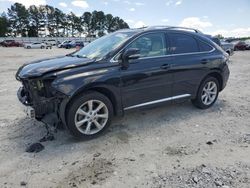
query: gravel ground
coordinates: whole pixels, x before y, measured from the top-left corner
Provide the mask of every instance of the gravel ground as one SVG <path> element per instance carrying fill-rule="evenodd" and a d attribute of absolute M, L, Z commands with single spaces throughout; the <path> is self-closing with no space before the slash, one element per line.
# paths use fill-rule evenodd
<path fill-rule="evenodd" d="M 45 149 L 39 153 L 31 154 L 24 151 L 29 144 L 36 142 L 45 135 L 46 131 L 43 124 L 26 118 L 20 108 L 16 96 L 16 91 L 20 84 L 16 81 L 14 76 L 19 66 L 29 61 L 45 57 L 65 54 L 72 51 L 62 49 L 42 50 L 28 50 L 21 48 L 0 48 L 0 129 L 0 187 L 69 187 L 118 187 L 122 188 L 133 187 L 184 187 L 221 187 L 226 188 L 237 187 L 250 187 L 250 75 L 250 51 L 238 52 L 231 58 L 230 66 L 231 74 L 228 84 L 224 91 L 220 93 L 219 98 L 215 105 L 207 110 L 199 110 L 192 106 L 190 102 L 166 106 L 140 111 L 127 113 L 124 117 L 116 118 L 105 136 L 89 141 L 77 141 L 64 131 L 59 131 L 55 136 L 55 140 L 44 142 Z"/>

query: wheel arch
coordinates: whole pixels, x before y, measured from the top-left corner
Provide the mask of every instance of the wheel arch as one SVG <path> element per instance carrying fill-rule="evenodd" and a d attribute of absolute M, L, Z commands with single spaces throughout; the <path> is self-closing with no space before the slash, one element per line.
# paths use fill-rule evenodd
<path fill-rule="evenodd" d="M 67 111 L 69 108 L 70 103 L 77 97 L 81 95 L 83 95 L 87 92 L 97 92 L 102 94 L 108 98 L 111 102 L 113 107 L 114 116 L 123 115 L 122 105 L 121 102 L 121 98 L 115 94 L 112 90 L 106 87 L 100 86 L 95 86 L 97 87 L 93 87 L 82 89 L 80 90 L 70 97 L 63 100 L 60 105 L 59 110 L 59 114 L 62 121 L 65 126 L 66 126 L 66 117 Z"/>
<path fill-rule="evenodd" d="M 223 78 L 219 70 L 215 69 L 213 70 L 204 76 L 200 81 L 199 85 L 196 87 L 195 93 L 196 94 L 192 97 L 195 98 L 200 87 L 202 82 L 208 77 L 210 76 L 216 78 L 218 80 L 219 84 L 219 90 L 220 92 L 223 88 Z"/>
<path fill-rule="evenodd" d="M 209 76 L 213 77 L 217 79 L 219 83 L 219 91 L 221 91 L 223 86 L 223 78 L 220 72 L 216 71 L 209 73 L 203 80 L 207 78 Z"/>

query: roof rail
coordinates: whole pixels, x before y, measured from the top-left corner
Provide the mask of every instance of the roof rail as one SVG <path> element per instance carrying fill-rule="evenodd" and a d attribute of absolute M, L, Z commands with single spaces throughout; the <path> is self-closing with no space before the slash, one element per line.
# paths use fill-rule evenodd
<path fill-rule="evenodd" d="M 200 30 L 192 28 L 184 27 L 176 27 L 172 26 L 174 27 L 169 27 L 169 29 L 179 29 L 188 30 L 192 30 L 197 33 L 203 34 Z"/>
<path fill-rule="evenodd" d="M 152 29 L 174 29 L 187 30 L 191 30 L 197 33 L 204 34 L 202 32 L 197 29 L 185 27 L 173 26 L 166 26 L 161 25 L 157 26 L 151 26 L 147 28 Z"/>

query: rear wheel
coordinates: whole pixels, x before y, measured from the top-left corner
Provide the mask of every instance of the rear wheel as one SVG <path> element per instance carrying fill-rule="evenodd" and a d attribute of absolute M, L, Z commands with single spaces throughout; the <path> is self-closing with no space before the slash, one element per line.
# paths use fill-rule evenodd
<path fill-rule="evenodd" d="M 46 46 L 41 46 L 41 49 L 44 49 L 45 47 Z"/>
<path fill-rule="evenodd" d="M 192 102 L 195 106 L 201 109 L 206 109 L 210 107 L 216 102 L 219 92 L 219 84 L 217 79 L 213 77 L 208 77 L 203 81 L 202 82 L 200 86 L 196 97 Z"/>
<path fill-rule="evenodd" d="M 112 104 L 108 98 L 100 93 L 96 92 L 89 92 L 78 97 L 71 102 L 69 107 L 67 111 L 67 123 L 69 131 L 76 137 L 81 138 L 89 139 L 97 136 L 104 132 L 110 124 L 113 113 L 113 109 Z"/>

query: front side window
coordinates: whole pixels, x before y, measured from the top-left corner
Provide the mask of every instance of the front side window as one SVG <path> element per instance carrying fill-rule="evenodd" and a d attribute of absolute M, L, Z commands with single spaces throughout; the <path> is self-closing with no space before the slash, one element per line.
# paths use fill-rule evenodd
<path fill-rule="evenodd" d="M 199 52 L 199 48 L 196 39 L 195 39 L 191 36 L 179 33 L 170 33 L 168 34 L 170 41 L 170 46 L 169 50 L 171 54 L 179 54 L 190 53 Z"/>
<path fill-rule="evenodd" d="M 146 34 L 140 37 L 131 43 L 126 49 L 132 48 L 136 48 L 140 50 L 140 58 L 147 57 L 152 57 L 166 55 L 166 48 L 164 40 L 165 42 L 165 37 L 163 33 L 154 33 L 150 34 Z"/>

